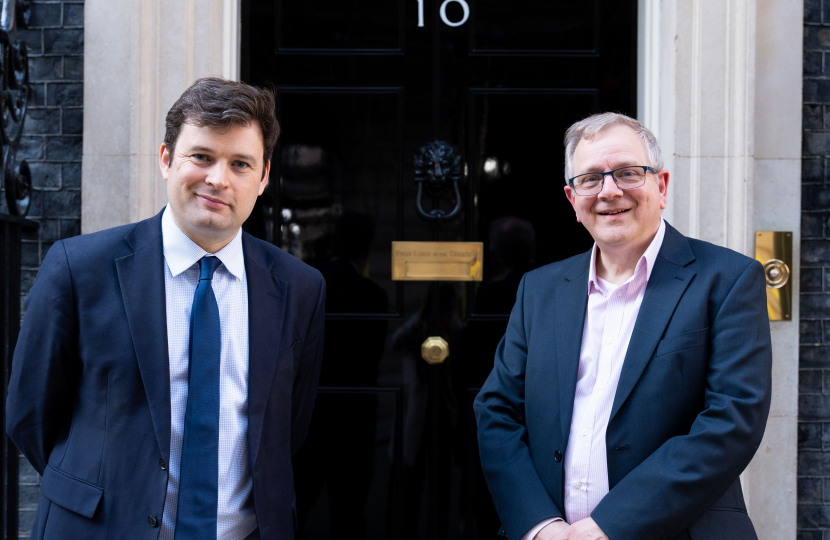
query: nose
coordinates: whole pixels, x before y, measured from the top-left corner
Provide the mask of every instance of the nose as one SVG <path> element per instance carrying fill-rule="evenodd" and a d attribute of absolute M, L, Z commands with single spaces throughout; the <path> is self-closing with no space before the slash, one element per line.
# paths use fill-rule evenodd
<path fill-rule="evenodd" d="M 205 182 L 210 185 L 211 185 L 220 190 L 226 188 L 229 184 L 229 178 L 232 173 L 230 163 L 224 162 L 218 159 L 213 166 L 209 170 Z"/>
<path fill-rule="evenodd" d="M 602 188 L 598 195 L 599 198 L 606 199 L 611 199 L 619 197 L 623 195 L 623 191 L 617 186 L 616 182 L 611 173 L 605 173 L 603 176 L 603 183 Z"/>

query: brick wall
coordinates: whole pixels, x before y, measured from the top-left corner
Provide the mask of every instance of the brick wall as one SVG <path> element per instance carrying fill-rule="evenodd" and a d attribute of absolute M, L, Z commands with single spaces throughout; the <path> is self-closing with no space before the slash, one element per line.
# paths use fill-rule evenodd
<path fill-rule="evenodd" d="M 830 540 L 830 221 L 830 177 L 830 60 L 830 0 L 805 0 L 803 128 L 801 284 L 799 410 L 798 447 L 798 540 Z"/>
<path fill-rule="evenodd" d="M 22 305 L 25 310 L 25 297 L 35 278 L 39 264 L 54 241 L 80 234 L 83 91 L 83 32 L 84 6 L 82 1 L 34 0 L 29 29 L 20 31 L 18 36 L 28 44 L 31 80 L 35 93 L 24 124 L 24 133 L 18 153 L 18 159 L 26 158 L 31 167 L 34 191 L 28 217 L 41 223 L 39 229 L 24 238 L 22 257 Z M 20 538 L 28 538 L 40 494 L 38 475 L 25 459 L 20 457 L 20 497 L 19 528 Z M 4 193 L 0 198 L 0 212 L 7 213 Z"/>

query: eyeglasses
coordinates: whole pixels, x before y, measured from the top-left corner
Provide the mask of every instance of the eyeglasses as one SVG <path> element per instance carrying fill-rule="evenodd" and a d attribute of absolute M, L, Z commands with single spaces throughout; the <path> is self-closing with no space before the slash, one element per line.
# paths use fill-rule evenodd
<path fill-rule="evenodd" d="M 568 182 L 577 195 L 584 196 L 594 195 L 602 192 L 605 176 L 610 174 L 618 188 L 622 190 L 634 189 L 643 186 L 648 172 L 658 174 L 657 170 L 648 166 L 628 166 L 605 172 L 598 172 L 583 174 L 569 179 Z"/>

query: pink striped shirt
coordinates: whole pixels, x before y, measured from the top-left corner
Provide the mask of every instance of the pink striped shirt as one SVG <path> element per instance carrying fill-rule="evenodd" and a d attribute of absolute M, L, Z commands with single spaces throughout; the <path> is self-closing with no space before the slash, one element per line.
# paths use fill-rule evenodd
<path fill-rule="evenodd" d="M 568 524 L 587 518 L 609 490 L 605 436 L 622 367 L 647 284 L 665 235 L 665 223 L 662 219 L 657 233 L 636 266 L 633 276 L 619 287 L 596 276 L 596 243 L 592 252 L 589 274 L 588 302 L 583 331 L 573 413 L 564 465 L 565 476 L 564 511 Z M 545 526 L 555 520 L 549 519 L 540 523 L 524 536 L 523 540 L 532 539 Z"/>

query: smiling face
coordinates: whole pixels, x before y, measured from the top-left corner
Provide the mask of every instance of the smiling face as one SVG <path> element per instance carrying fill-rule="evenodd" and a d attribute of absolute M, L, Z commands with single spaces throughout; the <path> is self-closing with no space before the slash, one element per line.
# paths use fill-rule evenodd
<path fill-rule="evenodd" d="M 191 240 L 210 253 L 214 253 L 231 241 L 251 212 L 258 196 L 262 194 L 267 184 L 270 163 L 263 164 L 264 145 L 258 125 L 232 125 L 221 130 L 184 123 L 182 127 L 172 157 L 165 144 L 161 145 L 159 161 L 162 174 L 166 182 L 170 210 L 176 224 Z"/>
<path fill-rule="evenodd" d="M 602 191 L 598 194 L 587 196 L 576 195 L 570 186 L 565 186 L 565 192 L 576 213 L 577 220 L 585 226 L 601 250 L 609 254 L 621 250 L 639 251 L 638 256 L 643 253 L 659 228 L 661 216 L 660 211 L 665 208 L 669 173 L 665 169 L 656 174 L 648 173 L 644 186 L 628 190 L 620 190 L 610 176 L 606 176 Z M 635 131 L 627 126 L 617 125 L 602 130 L 592 139 L 581 139 L 575 149 L 573 159 L 573 176 L 592 172 L 603 172 L 631 165 L 651 165 L 645 145 Z"/>

